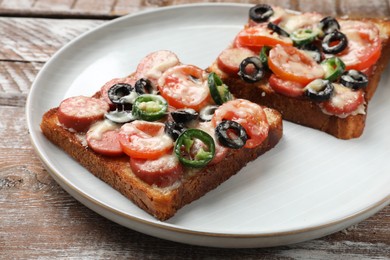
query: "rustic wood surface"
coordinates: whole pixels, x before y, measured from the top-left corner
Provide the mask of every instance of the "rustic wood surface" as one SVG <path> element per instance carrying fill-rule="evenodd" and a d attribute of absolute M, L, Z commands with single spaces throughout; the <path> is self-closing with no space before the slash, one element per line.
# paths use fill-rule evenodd
<path fill-rule="evenodd" d="M 320 239 L 294 245 L 263 249 L 219 249 L 184 245 L 148 236 L 120 226 L 100 216 L 82 205 L 63 190 L 49 175 L 35 154 L 30 142 L 25 119 L 25 102 L 33 80 L 46 61 L 62 46 L 78 35 L 103 23 L 108 19 L 149 8 L 197 2 L 233 2 L 231 1 L 153 0 L 108 0 L 104 1 L 80 0 L 1 0 L 0 5 L 0 30 L 1 34 L 0 57 L 0 250 L 0 259 L 55 259 L 59 258 L 92 259 L 169 259 L 202 258 L 291 259 L 390 259 L 390 206 L 364 221 L 347 229 Z M 335 15 L 357 15 L 390 17 L 390 0 L 354 1 L 350 0 L 326 1 L 317 2 L 318 10 Z M 289 8 L 301 10 L 310 10 L 312 0 L 277 0 L 271 2 Z M 256 1 L 235 1 L 245 3 L 255 3 Z"/>

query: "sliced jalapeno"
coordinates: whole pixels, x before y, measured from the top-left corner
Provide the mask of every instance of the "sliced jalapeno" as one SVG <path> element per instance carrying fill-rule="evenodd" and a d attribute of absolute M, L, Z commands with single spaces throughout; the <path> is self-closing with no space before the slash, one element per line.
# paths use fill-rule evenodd
<path fill-rule="evenodd" d="M 340 79 L 340 83 L 345 86 L 351 88 L 355 90 L 366 87 L 368 84 L 368 77 L 363 73 L 359 71 L 355 70 L 349 70 L 344 72 Z"/>
<path fill-rule="evenodd" d="M 243 60 L 240 65 L 238 75 L 245 81 L 250 83 L 254 83 L 259 81 L 263 78 L 264 74 L 264 70 L 263 65 L 259 57 L 249 57 Z M 253 72 L 251 72 L 246 68 L 250 65 L 254 66 L 253 67 Z"/>
<path fill-rule="evenodd" d="M 330 33 L 325 35 L 322 42 L 322 46 L 324 53 L 331 54 L 336 54 L 342 51 L 347 47 L 348 43 L 348 39 L 347 39 L 346 35 L 339 31 L 334 31 Z"/>
<path fill-rule="evenodd" d="M 269 52 L 271 49 L 271 47 L 267 46 L 263 46 L 261 49 L 259 56 L 261 62 L 264 68 L 268 68 L 268 58 Z"/>
<path fill-rule="evenodd" d="M 292 40 L 295 46 L 299 46 L 306 45 L 311 43 L 315 40 L 318 35 L 318 30 L 306 29 L 302 28 L 295 31 L 290 35 L 290 37 Z"/>
<path fill-rule="evenodd" d="M 238 123 L 234 121 L 229 120 L 225 120 L 218 124 L 215 130 L 216 135 L 219 143 L 224 146 L 227 147 L 234 149 L 238 149 L 242 148 L 245 144 L 248 138 L 248 136 L 246 130 Z"/>
<path fill-rule="evenodd" d="M 143 120 L 150 121 L 154 121 L 159 119 L 166 115 L 168 105 L 167 101 L 161 96 L 159 95 L 147 94 L 143 94 L 145 95 L 140 95 L 135 101 L 133 105 L 133 114 Z"/>
<path fill-rule="evenodd" d="M 279 26 L 274 23 L 270 22 L 271 23 L 268 23 L 267 27 L 278 34 L 282 36 L 289 37 L 290 37 L 290 34 L 283 29 Z"/>
<path fill-rule="evenodd" d="M 264 22 L 268 20 L 274 13 L 274 12 L 271 6 L 266 4 L 259 4 L 255 6 L 251 8 L 250 7 L 249 14 L 250 19 L 251 19 L 256 22 Z"/>
<path fill-rule="evenodd" d="M 214 157 L 215 153 L 215 144 L 213 138 L 207 133 L 201 130 L 197 129 L 187 129 L 177 138 L 174 150 L 180 162 L 186 167 L 199 168 L 206 166 Z M 202 142 L 203 145 L 193 145 L 198 141 Z"/>
<path fill-rule="evenodd" d="M 319 29 L 323 31 L 324 34 L 328 34 L 334 31 L 339 30 L 340 30 L 340 26 L 338 22 L 335 18 L 329 16 L 322 19 L 319 24 Z"/>
<path fill-rule="evenodd" d="M 210 93 L 214 101 L 217 105 L 221 105 L 226 102 L 233 99 L 233 97 L 229 90 L 227 85 L 225 85 L 216 73 L 213 72 L 209 74 L 208 79 L 208 83 L 210 91 Z"/>
<path fill-rule="evenodd" d="M 346 67 L 344 63 L 340 58 L 336 57 L 332 57 L 321 62 L 321 66 L 322 66 L 325 72 L 325 76 L 324 77 L 325 79 L 330 81 L 334 81 L 341 76 L 341 75 L 345 70 Z"/>
<path fill-rule="evenodd" d="M 304 91 L 305 95 L 314 101 L 324 101 L 328 100 L 331 96 L 334 90 L 334 86 L 327 80 L 320 79 L 316 79 L 308 84 L 304 89 Z"/>

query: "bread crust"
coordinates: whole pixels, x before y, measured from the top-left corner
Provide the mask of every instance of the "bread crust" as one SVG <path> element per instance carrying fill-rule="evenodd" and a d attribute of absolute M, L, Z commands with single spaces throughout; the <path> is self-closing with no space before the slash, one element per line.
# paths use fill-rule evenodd
<path fill-rule="evenodd" d="M 191 173 L 191 171 L 187 169 L 183 179 L 180 184 L 170 190 L 160 189 L 154 186 L 149 185 L 134 175 L 131 170 L 128 156 L 112 157 L 104 156 L 96 153 L 83 144 L 82 139 L 73 132 L 69 131 L 60 125 L 57 115 L 58 108 L 53 108 L 44 114 L 41 124 L 42 133 L 53 143 L 57 145 L 93 174 L 110 185 L 147 212 L 162 221 L 170 218 L 181 208 L 187 204 L 201 197 L 209 191 L 215 188 L 235 174 L 248 163 L 275 146 L 279 141 L 283 134 L 282 127 L 282 121 L 280 113 L 274 110 L 266 108 L 265 109 L 270 126 L 269 136 L 260 146 L 250 149 L 243 148 L 238 150 L 231 150 L 222 162 L 206 167 L 199 171 Z"/>
<path fill-rule="evenodd" d="M 229 75 L 223 72 L 219 69 L 216 60 L 208 69 L 209 72 L 216 72 L 221 78 L 224 83 L 228 85 L 230 90 L 236 97 L 246 99 L 264 106 L 271 107 L 279 111 L 285 120 L 322 131 L 332 135 L 340 139 L 348 139 L 357 138 L 361 136 L 364 130 L 367 113 L 367 106 L 374 94 L 380 81 L 381 74 L 388 64 L 390 59 L 390 20 L 367 18 L 359 21 L 368 21 L 377 25 L 380 29 L 381 35 L 385 37 L 382 41 L 382 53 L 380 58 L 373 68 L 369 78 L 369 84 L 365 90 L 365 114 L 350 115 L 344 118 L 332 115 L 325 114 L 315 102 L 307 99 L 289 97 L 275 92 L 264 80 L 258 83 L 247 83 L 242 80 L 236 75 Z"/>

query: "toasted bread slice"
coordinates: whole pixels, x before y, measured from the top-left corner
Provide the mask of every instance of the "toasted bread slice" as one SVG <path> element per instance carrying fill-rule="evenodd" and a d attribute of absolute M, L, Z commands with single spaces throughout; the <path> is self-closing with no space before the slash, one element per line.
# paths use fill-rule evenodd
<path fill-rule="evenodd" d="M 357 138 L 362 135 L 365 125 L 367 113 L 367 107 L 369 102 L 373 96 L 379 83 L 381 74 L 388 64 L 390 57 L 390 21 L 381 19 L 361 19 L 360 21 L 372 23 L 378 27 L 382 44 L 382 51 L 379 59 L 368 72 L 369 84 L 364 90 L 364 111 L 360 113 L 352 114 L 343 117 L 326 113 L 321 108 L 318 103 L 307 98 L 295 97 L 290 97 L 275 91 L 270 85 L 268 81 L 270 75 L 266 75 L 261 81 L 254 83 L 248 83 L 243 80 L 235 73 L 223 71 L 218 64 L 218 58 L 208 69 L 208 71 L 217 73 L 235 96 L 239 98 L 243 98 L 262 105 L 273 108 L 281 112 L 283 119 L 305 126 L 320 130 L 341 139 L 346 139 Z"/>
<path fill-rule="evenodd" d="M 58 108 L 54 108 L 45 113 L 42 120 L 41 125 L 42 132 L 48 139 L 62 149 L 92 173 L 110 185 L 143 209 L 160 220 L 166 220 L 173 216 L 180 208 L 201 197 L 211 190 L 215 188 L 235 174 L 248 163 L 275 146 L 279 141 L 282 136 L 282 121 L 280 113 L 272 109 L 264 108 L 270 128 L 268 138 L 259 146 L 252 149 L 243 148 L 238 150 L 231 150 L 222 162 L 203 168 L 194 174 L 193 170 L 186 170 L 180 184 L 165 188 L 159 188 L 153 185 L 149 185 L 134 175 L 130 167 L 128 156 L 112 157 L 97 154 L 83 144 L 83 137 L 62 127 L 58 120 L 57 114 Z"/>

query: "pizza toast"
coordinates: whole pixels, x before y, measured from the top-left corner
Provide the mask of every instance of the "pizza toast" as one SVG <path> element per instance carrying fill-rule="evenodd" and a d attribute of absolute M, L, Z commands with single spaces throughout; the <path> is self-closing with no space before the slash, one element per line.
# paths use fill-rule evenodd
<path fill-rule="evenodd" d="M 275 146 L 283 136 L 281 114 L 275 110 L 260 106 L 251 102 L 230 96 L 217 107 L 215 101 L 210 97 L 209 88 L 203 88 L 212 79 L 219 79 L 194 66 L 181 64 L 174 53 L 167 51 L 157 51 L 145 57 L 139 64 L 136 72 L 126 77 L 110 80 L 92 97 L 79 96 L 67 98 L 57 107 L 49 110 L 43 116 L 41 124 L 42 133 L 53 143 L 58 146 L 93 174 L 124 195 L 142 209 L 162 221 L 171 218 L 180 208 L 201 197 L 234 175 L 248 163 Z M 202 88 L 207 94 L 204 99 L 187 104 L 179 104 L 183 99 L 176 100 L 171 93 L 156 85 L 170 84 L 164 76 L 171 71 L 189 73 L 184 80 L 184 86 L 187 82 L 191 87 Z M 233 131 L 233 136 L 225 138 L 232 146 L 221 145 L 215 126 L 227 125 L 228 131 Z M 157 113 L 156 107 L 164 107 L 160 98 L 169 100 L 167 108 L 163 114 Z M 149 100 L 141 105 L 137 103 L 141 98 L 152 98 L 159 98 L 156 102 Z M 246 127 L 247 140 L 241 143 L 241 133 Z M 252 135 L 252 129 L 261 130 L 261 136 Z M 214 112 L 205 113 L 202 107 L 212 107 Z M 230 127 L 235 124 L 240 124 L 240 132 Z M 122 100 L 130 100 L 131 109 Z M 242 113 L 246 113 L 245 122 L 241 121 Z M 211 158 L 211 142 L 215 152 Z M 194 139 L 188 138 L 190 134 L 194 135 Z M 237 117 L 237 113 L 241 109 L 241 115 Z M 255 116 L 256 122 L 249 118 Z M 189 139 L 192 142 L 187 149 Z M 138 145 L 133 148 L 131 142 Z M 151 112 L 145 116 L 144 111 Z M 142 92 L 134 94 L 135 90 Z M 208 132 L 208 138 L 203 139 Z"/>
<path fill-rule="evenodd" d="M 291 12 L 278 7 L 261 4 L 250 8 L 248 22 L 210 67 L 208 71 L 217 73 L 230 88 L 234 95 L 278 110 L 285 120 L 322 131 L 341 139 L 359 138 L 362 134 L 365 126 L 368 105 L 379 83 L 381 74 L 386 67 L 390 58 L 390 21 L 383 19 L 367 18 L 358 20 L 345 18 L 339 19 L 323 16 L 317 13 L 305 13 Z M 351 77 L 365 82 L 344 82 Z"/>

